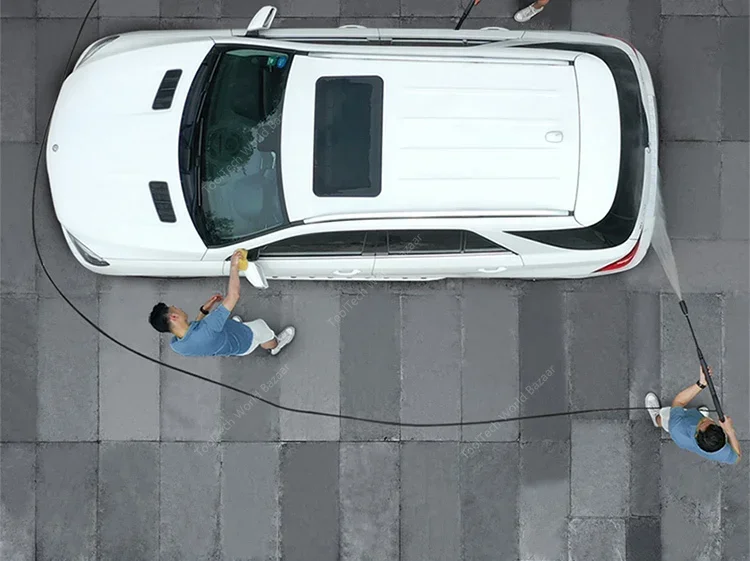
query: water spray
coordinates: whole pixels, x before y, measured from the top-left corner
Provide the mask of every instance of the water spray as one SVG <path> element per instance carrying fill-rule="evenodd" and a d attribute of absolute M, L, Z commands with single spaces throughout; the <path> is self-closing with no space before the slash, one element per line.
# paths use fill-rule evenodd
<path fill-rule="evenodd" d="M 708 385 L 717 414 L 721 422 L 725 422 L 725 419 L 721 405 L 706 361 L 699 344 L 689 316 L 688 308 L 686 303 L 684 300 L 680 300 L 679 304 L 680 308 L 686 319 L 695 345 L 699 361 L 708 383 Z"/>

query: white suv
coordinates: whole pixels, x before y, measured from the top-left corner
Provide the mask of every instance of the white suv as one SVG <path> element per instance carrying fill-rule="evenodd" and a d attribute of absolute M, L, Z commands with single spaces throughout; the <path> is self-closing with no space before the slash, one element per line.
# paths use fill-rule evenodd
<path fill-rule="evenodd" d="M 275 8 L 261 9 L 246 30 L 135 32 L 98 40 L 83 53 L 57 99 L 47 147 L 47 165 L 55 208 L 71 250 L 86 268 L 101 274 L 156 276 L 216 276 L 228 274 L 228 259 L 236 248 L 248 249 L 252 262 L 247 278 L 264 287 L 266 278 L 420 280 L 459 277 L 569 278 L 620 272 L 638 264 L 649 248 L 655 217 L 658 147 L 656 104 L 649 70 L 641 54 L 623 41 L 595 34 L 550 31 L 369 29 L 353 25 L 337 29 L 271 29 Z"/>

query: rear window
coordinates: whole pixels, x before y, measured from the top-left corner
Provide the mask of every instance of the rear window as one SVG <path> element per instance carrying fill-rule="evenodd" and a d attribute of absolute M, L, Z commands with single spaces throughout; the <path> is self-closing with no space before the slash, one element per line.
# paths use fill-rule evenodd
<path fill-rule="evenodd" d="M 616 47 L 557 43 L 546 43 L 532 46 L 539 48 L 586 52 L 602 59 L 608 66 L 614 76 L 620 109 L 621 127 L 621 155 L 618 185 L 613 205 L 606 216 L 597 224 L 584 228 L 544 231 L 512 232 L 516 235 L 557 247 L 572 249 L 600 249 L 617 246 L 623 243 L 631 236 L 636 224 L 640 207 L 645 167 L 645 150 L 649 144 L 647 120 L 641 97 L 640 87 L 635 69 L 628 55 Z"/>
<path fill-rule="evenodd" d="M 358 76 L 354 77 L 324 77 L 317 80 L 315 107 L 313 191 L 318 197 L 376 197 L 381 190 L 383 81 L 379 76 Z"/>

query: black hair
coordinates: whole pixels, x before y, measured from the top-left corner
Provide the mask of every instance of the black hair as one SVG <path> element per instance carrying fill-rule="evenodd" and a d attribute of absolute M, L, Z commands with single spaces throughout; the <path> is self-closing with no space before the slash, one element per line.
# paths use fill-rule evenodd
<path fill-rule="evenodd" d="M 722 428 L 718 425 L 712 424 L 703 431 L 699 431 L 696 437 L 696 441 L 701 449 L 707 452 L 715 452 L 723 448 L 726 442 L 726 437 Z"/>
<path fill-rule="evenodd" d="M 150 314 L 149 318 L 149 322 L 153 328 L 162 333 L 170 332 L 169 313 L 169 306 L 162 302 L 160 302 L 155 305 Z"/>

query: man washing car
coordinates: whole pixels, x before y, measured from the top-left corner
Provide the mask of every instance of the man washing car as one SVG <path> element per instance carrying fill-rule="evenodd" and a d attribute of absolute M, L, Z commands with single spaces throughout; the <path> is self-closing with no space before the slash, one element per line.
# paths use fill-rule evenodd
<path fill-rule="evenodd" d="M 230 314 L 240 298 L 239 263 L 243 253 L 237 251 L 232 256 L 227 295 L 222 299 L 221 295 L 214 295 L 202 306 L 195 321 L 189 323 L 187 313 L 179 308 L 160 302 L 153 307 L 148 321 L 157 331 L 174 335 L 169 345 L 176 352 L 184 356 L 246 356 L 253 352 L 258 346 L 269 351 L 273 355 L 277 355 L 295 336 L 295 327 L 287 327 L 277 336 L 262 318 L 243 323 L 240 317 L 236 315 L 229 320 Z"/>
<path fill-rule="evenodd" d="M 661 407 L 657 396 L 651 392 L 646 395 L 645 404 L 655 426 L 660 427 L 669 433 L 671 438 L 679 447 L 693 452 L 707 459 L 729 464 L 737 463 L 741 456 L 740 445 L 730 417 L 725 417 L 725 421 L 716 423 L 708 417 L 708 410 L 704 407 L 697 409 L 687 409 L 686 407 L 707 385 L 705 374 L 701 368 L 699 380 L 683 390 L 674 398 L 671 407 Z"/>

